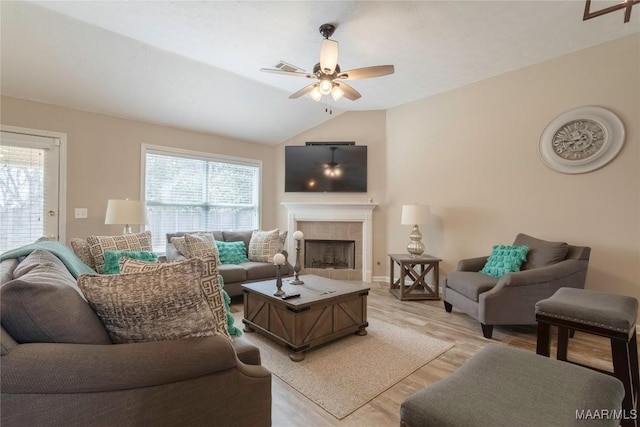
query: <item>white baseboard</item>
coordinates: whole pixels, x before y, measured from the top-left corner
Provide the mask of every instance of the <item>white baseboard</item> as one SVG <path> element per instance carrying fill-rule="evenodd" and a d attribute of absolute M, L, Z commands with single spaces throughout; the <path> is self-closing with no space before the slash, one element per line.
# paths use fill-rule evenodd
<path fill-rule="evenodd" d="M 373 282 L 378 282 L 389 283 L 390 279 L 389 276 L 373 276 L 372 279 Z"/>

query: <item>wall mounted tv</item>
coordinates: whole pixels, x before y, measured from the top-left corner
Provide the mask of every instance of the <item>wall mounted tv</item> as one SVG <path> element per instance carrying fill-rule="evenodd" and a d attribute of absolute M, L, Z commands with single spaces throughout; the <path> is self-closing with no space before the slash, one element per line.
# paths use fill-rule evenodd
<path fill-rule="evenodd" d="M 323 145 L 285 146 L 285 192 L 367 192 L 367 146 L 349 145 L 342 144 L 338 145 Z"/>

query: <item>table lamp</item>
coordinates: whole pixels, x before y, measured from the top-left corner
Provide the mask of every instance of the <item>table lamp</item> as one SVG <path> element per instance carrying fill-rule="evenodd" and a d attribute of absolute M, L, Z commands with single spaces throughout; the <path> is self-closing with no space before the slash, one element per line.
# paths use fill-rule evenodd
<path fill-rule="evenodd" d="M 105 218 L 105 225 L 113 224 L 124 225 L 123 234 L 132 234 L 131 225 L 138 225 L 146 223 L 146 207 L 144 202 L 136 200 L 125 199 L 127 200 L 108 199 L 108 203 Z"/>
<path fill-rule="evenodd" d="M 422 235 L 419 230 L 418 224 L 427 224 L 430 219 L 430 210 L 428 205 L 402 205 L 402 211 L 401 224 L 406 225 L 413 225 L 413 229 L 409 236 L 411 240 L 407 246 L 407 251 L 413 256 L 419 256 L 424 252 L 425 246 L 421 241 Z"/>

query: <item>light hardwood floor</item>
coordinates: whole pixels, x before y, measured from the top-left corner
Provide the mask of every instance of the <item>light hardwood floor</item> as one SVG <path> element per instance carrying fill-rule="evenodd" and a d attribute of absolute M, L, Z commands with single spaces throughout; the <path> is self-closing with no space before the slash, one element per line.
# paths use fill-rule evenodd
<path fill-rule="evenodd" d="M 326 426 L 354 427 L 399 426 L 400 421 L 399 414 L 400 405 L 405 398 L 424 387 L 449 375 L 486 344 L 492 341 L 535 352 L 536 342 L 536 326 L 504 327 L 495 327 L 492 340 L 483 338 L 479 323 L 456 309 L 451 313 L 445 312 L 442 301 L 398 301 L 388 290 L 388 283 L 372 283 L 368 301 L 368 312 L 391 323 L 414 329 L 425 334 L 454 343 L 454 347 L 421 368 L 342 420 L 338 420 L 274 375 L 272 381 L 272 423 L 274 427 L 298 426 L 303 427 Z M 609 339 L 578 332 L 569 344 L 569 359 L 612 371 Z M 243 312 L 242 301 L 233 300 L 232 311 Z M 555 346 L 552 345 L 552 356 L 555 357 Z"/>

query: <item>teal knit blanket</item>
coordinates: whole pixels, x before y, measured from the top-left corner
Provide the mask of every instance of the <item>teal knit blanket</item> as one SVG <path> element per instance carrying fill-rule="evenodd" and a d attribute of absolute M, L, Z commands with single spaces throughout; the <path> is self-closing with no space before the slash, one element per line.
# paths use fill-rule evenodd
<path fill-rule="evenodd" d="M 29 255 L 32 252 L 39 249 L 48 251 L 60 259 L 72 275 L 76 278 L 84 274 L 97 274 L 95 271 L 81 261 L 77 255 L 68 247 L 58 241 L 48 240 L 43 240 L 5 252 L 0 255 L 0 261 Z"/>
<path fill-rule="evenodd" d="M 240 337 L 243 333 L 241 329 L 237 328 L 234 324 L 235 320 L 231 312 L 230 305 L 231 299 L 227 292 L 224 289 L 224 281 L 222 276 L 218 275 L 220 286 L 221 286 L 226 314 L 227 320 L 227 326 L 229 334 L 233 337 Z"/>

